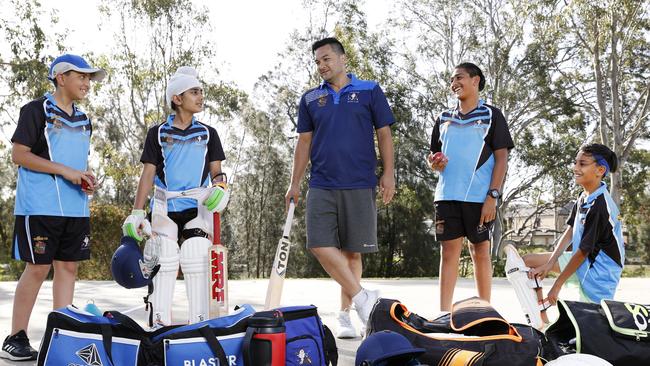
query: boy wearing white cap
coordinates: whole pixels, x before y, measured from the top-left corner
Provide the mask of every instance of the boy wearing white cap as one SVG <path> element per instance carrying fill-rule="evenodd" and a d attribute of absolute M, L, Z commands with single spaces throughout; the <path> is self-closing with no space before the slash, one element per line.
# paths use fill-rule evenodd
<path fill-rule="evenodd" d="M 19 166 L 15 203 L 15 223 L 12 250 L 12 258 L 26 262 L 26 266 L 17 285 L 14 297 L 11 334 L 4 341 L 0 357 L 16 361 L 36 359 L 37 351 L 32 348 L 26 333 L 31 313 L 41 286 L 52 266 L 54 268 L 53 287 L 53 308 L 57 309 L 72 303 L 78 262 L 90 258 L 90 229 L 88 196 L 95 190 L 95 178 L 88 168 L 87 160 L 89 155 L 92 126 L 90 119 L 74 103 L 84 99 L 90 89 L 90 81 L 101 81 L 106 75 L 106 71 L 91 67 L 81 56 L 65 54 L 53 60 L 47 77 L 54 83 L 56 90 L 26 104 L 21 109 L 17 127 L 12 138 L 12 161 Z"/>
<path fill-rule="evenodd" d="M 188 291 L 190 324 L 207 318 L 207 254 L 211 243 L 208 239 L 212 226 L 206 224 L 199 213 L 221 211 L 227 201 L 225 186 L 205 191 L 210 193 L 199 198 L 191 196 L 188 191 L 210 186 L 223 181 L 221 163 L 225 157 L 219 137 L 215 129 L 197 120 L 193 115 L 203 110 L 203 90 L 195 69 L 183 65 L 169 80 L 166 93 L 167 106 L 174 111 L 165 122 L 149 128 L 141 158 L 143 166 L 132 213 L 123 223 L 123 234 L 139 241 L 143 240 L 143 233 L 149 225 L 146 217 L 145 206 L 148 194 L 155 184 L 157 198 L 162 197 L 162 202 L 166 202 L 166 211 L 151 203 L 155 240 L 150 238 L 145 246 L 145 257 L 153 250 L 161 267 L 153 278 L 153 292 L 150 297 L 151 304 L 150 325 L 154 327 L 171 323 L 171 307 L 174 286 L 179 265 L 182 269 Z M 177 242 L 180 238 L 184 239 L 180 248 Z M 180 195 L 173 192 L 185 192 Z"/>

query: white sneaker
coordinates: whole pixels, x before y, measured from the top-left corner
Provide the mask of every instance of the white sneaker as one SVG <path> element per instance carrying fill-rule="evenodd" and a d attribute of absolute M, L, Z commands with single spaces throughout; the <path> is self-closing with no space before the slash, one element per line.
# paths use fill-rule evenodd
<path fill-rule="evenodd" d="M 378 290 L 370 291 L 372 290 L 362 289 L 361 292 L 353 297 L 353 301 L 355 305 L 355 309 L 363 325 L 366 326 L 371 312 L 380 294 Z"/>
<path fill-rule="evenodd" d="M 358 335 L 357 331 L 352 323 L 349 311 L 340 311 L 337 316 L 338 326 L 337 330 L 336 337 L 341 339 L 352 338 L 356 338 Z"/>

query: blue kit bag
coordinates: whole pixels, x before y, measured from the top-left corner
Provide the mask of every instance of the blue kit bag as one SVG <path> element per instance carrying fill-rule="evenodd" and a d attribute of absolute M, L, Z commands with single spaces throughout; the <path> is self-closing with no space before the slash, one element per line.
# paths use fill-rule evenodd
<path fill-rule="evenodd" d="M 118 366 L 136 365 L 143 362 L 139 362 L 140 350 L 142 346 L 149 343 L 145 332 L 139 325 L 129 318 L 119 313 L 105 313 L 105 316 L 98 316 L 71 306 L 52 311 L 48 317 L 46 331 L 42 340 L 37 362 L 37 365 L 87 365 Z"/>
<path fill-rule="evenodd" d="M 244 366 L 244 359 L 241 352 L 248 324 L 248 318 L 254 314 L 255 310 L 249 305 L 244 305 L 235 309 L 235 312 L 230 315 L 188 325 L 164 327 L 150 334 L 152 344 L 148 353 L 155 362 L 150 360 L 148 365 L 235 366 Z"/>
<path fill-rule="evenodd" d="M 338 354 L 334 337 L 332 333 L 322 322 L 314 305 L 307 306 L 296 306 L 279 308 L 283 315 L 286 332 L 286 365 L 290 366 L 297 365 L 303 365 L 326 366 L 330 365 L 337 366 Z"/>

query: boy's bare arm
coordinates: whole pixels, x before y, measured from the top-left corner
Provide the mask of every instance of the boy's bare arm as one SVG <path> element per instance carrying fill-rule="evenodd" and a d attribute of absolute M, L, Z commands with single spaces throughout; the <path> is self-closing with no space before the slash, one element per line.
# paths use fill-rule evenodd
<path fill-rule="evenodd" d="M 34 171 L 51 174 L 59 175 L 74 184 L 80 185 L 83 179 L 92 185 L 94 180 L 91 173 L 87 172 L 83 172 L 66 166 L 62 164 L 45 159 L 31 152 L 31 147 L 17 143 L 14 143 L 12 147 L 12 160 L 15 164 Z"/>
<path fill-rule="evenodd" d="M 133 208 L 136 209 L 144 209 L 146 202 L 146 200 L 150 192 L 153 185 L 153 181 L 156 173 L 156 166 L 152 164 L 148 163 L 144 163 L 136 194 L 136 196 Z"/>
<path fill-rule="evenodd" d="M 223 181 L 223 175 L 218 175 L 222 173 L 221 162 L 222 161 L 217 160 L 209 163 L 210 175 L 211 181 L 212 183 L 217 182 Z"/>
<path fill-rule="evenodd" d="M 580 249 L 578 249 L 571 258 L 571 259 L 567 265 L 562 271 L 559 276 L 554 283 L 546 298 L 553 306 L 557 303 L 559 293 L 563 284 L 568 280 L 570 276 L 574 274 L 586 258 L 587 255 Z"/>

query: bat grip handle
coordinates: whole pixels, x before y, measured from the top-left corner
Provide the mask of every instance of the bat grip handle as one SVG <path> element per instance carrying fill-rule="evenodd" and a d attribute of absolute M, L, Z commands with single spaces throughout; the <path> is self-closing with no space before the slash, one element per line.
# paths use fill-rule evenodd
<path fill-rule="evenodd" d="M 213 215 L 213 244 L 221 244 L 221 239 L 220 241 L 221 233 L 220 214 L 215 212 Z"/>
<path fill-rule="evenodd" d="M 294 214 L 295 206 L 293 199 L 291 199 L 290 202 L 288 212 L 283 231 L 283 237 L 287 237 L 289 236 Z"/>

